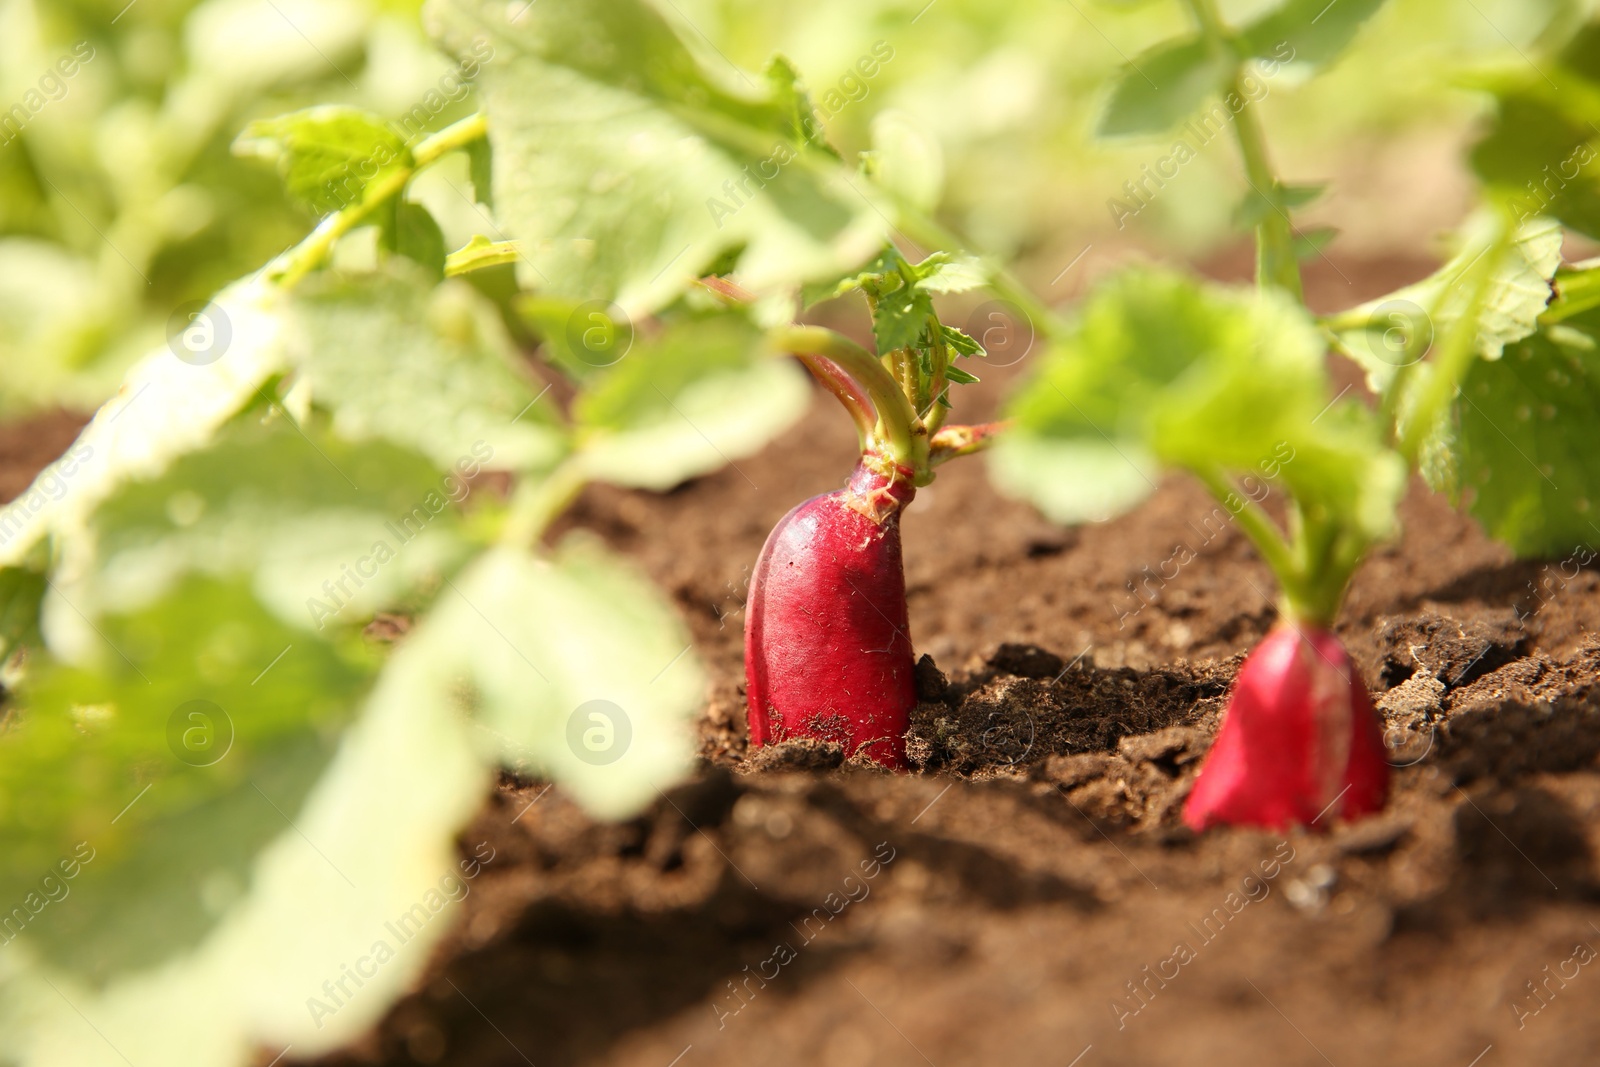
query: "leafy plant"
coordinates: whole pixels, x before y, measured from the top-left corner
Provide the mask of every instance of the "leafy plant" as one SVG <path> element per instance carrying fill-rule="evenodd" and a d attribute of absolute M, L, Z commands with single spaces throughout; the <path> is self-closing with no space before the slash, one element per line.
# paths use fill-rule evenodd
<path fill-rule="evenodd" d="M 917 698 L 901 554 L 900 516 L 920 485 L 928 485 L 938 464 L 984 447 L 992 438 L 995 426 L 943 426 L 951 385 L 978 379 L 957 365 L 959 358 L 984 354 L 975 340 L 938 320 L 932 295 L 977 287 L 985 275 L 976 265 L 938 253 L 915 265 L 891 247 L 864 271 L 839 281 L 828 290 L 833 296 L 859 290 L 870 304 L 878 358 L 838 334 L 812 327 L 782 331 L 778 342 L 797 355 L 853 417 L 861 456 L 847 487 L 801 503 L 780 521 L 766 542 L 753 573 L 746 613 L 747 706 L 751 740 L 754 745 L 804 738 L 840 743 L 846 751 L 890 767 L 905 768 L 904 736 Z"/>

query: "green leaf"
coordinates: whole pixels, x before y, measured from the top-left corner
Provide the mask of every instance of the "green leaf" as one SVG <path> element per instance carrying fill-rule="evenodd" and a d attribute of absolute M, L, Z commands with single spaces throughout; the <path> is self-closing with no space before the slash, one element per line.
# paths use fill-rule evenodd
<path fill-rule="evenodd" d="M 196 313 L 207 326 L 202 343 L 192 347 L 186 333 L 154 349 L 130 368 L 117 394 L 103 405 L 67 453 L 42 473 L 23 495 L 38 502 L 0 545 L 0 565 L 27 564 L 45 536 L 54 536 L 69 558 L 74 558 L 87 518 L 98 504 L 129 479 L 154 477 L 177 457 L 208 444 L 216 430 L 246 406 L 261 400 L 264 387 L 287 367 L 279 295 L 270 284 L 255 278 L 227 287 Z"/>
<path fill-rule="evenodd" d="M 1241 60 L 1258 59 L 1271 77 L 1281 64 L 1290 63 L 1314 70 L 1329 64 L 1350 42 L 1361 27 L 1383 4 L 1382 0 L 1289 0 L 1281 7 L 1240 30 L 1227 47 L 1215 47 L 1202 35 L 1187 35 L 1158 44 L 1133 59 L 1117 75 L 1096 131 L 1100 137 L 1148 135 L 1167 131 L 1200 107 L 1212 95 L 1226 91 Z"/>
<path fill-rule="evenodd" d="M 0 877 L 0 900 L 21 901 L 63 858 L 84 858 L 81 841 L 94 856 L 70 883 L 71 899 L 28 922 L 25 936 L 55 962 L 96 978 L 163 960 L 195 943 L 217 920 L 227 898 L 245 891 L 251 859 L 266 843 L 284 833 L 320 772 L 372 671 L 357 650 L 343 651 L 291 629 L 262 609 L 241 583 L 191 579 L 145 611 L 103 617 L 98 624 L 115 651 L 99 668 L 44 664 L 22 693 L 19 725 L 0 738 L 0 842 L 8 857 Z"/>
<path fill-rule="evenodd" d="M 798 142 L 839 160 L 839 153 L 829 144 L 817 119 L 817 113 L 803 84 L 798 68 L 783 55 L 774 55 L 768 63 L 764 76 L 788 129 L 798 132 Z"/>
<path fill-rule="evenodd" d="M 907 284 L 902 280 L 898 288 L 886 288 L 876 297 L 873 312 L 873 328 L 876 351 L 881 354 L 904 348 L 919 348 L 927 338 L 931 323 L 937 322 L 930 292 L 918 286 Z"/>
<path fill-rule="evenodd" d="M 945 342 L 959 356 L 986 356 L 987 352 L 979 342 L 958 328 L 942 324 L 941 328 Z"/>
<path fill-rule="evenodd" d="M 916 284 L 918 288 L 931 293 L 953 293 L 970 291 L 988 285 L 989 272 L 980 259 L 970 256 L 951 257 L 943 253 L 935 253 L 916 267 L 918 278 Z"/>
<path fill-rule="evenodd" d="M 667 306 L 720 254 L 741 246 L 739 282 L 760 295 L 825 276 L 859 262 L 882 242 L 885 218 L 833 155 L 818 146 L 807 106 L 786 67 L 765 79 L 704 69 L 657 9 L 642 0 L 543 0 L 522 9 L 514 21 L 501 0 L 429 0 L 428 21 L 444 48 L 464 55 L 476 40 L 486 40 L 495 50 L 480 79 L 492 133 L 496 216 L 528 250 L 520 266 L 525 284 L 552 297 L 617 303 L 632 317 Z"/>
<path fill-rule="evenodd" d="M 729 314 L 673 321 L 662 334 L 639 343 L 578 396 L 572 411 L 583 435 L 583 466 L 591 477 L 616 484 L 663 490 L 751 455 L 794 423 L 809 404 L 811 393 L 804 373 L 790 361 L 778 361 L 765 349 L 760 332 L 741 315 Z"/>
<path fill-rule="evenodd" d="M 1121 70 L 1113 82 L 1111 94 L 1098 123 L 1097 134 L 1102 138 L 1154 134 L 1166 131 L 1194 112 L 1202 101 L 1222 89 L 1232 75 L 1234 58 L 1212 47 L 1208 41 L 1195 35 L 1162 43 L 1140 54 Z"/>
<path fill-rule="evenodd" d="M 929 348 L 935 343 L 937 320 L 931 296 L 935 294 L 969 291 L 987 284 L 989 272 L 978 258 L 937 251 L 915 265 L 907 261 L 894 246 L 887 247 L 869 265 L 812 294 L 823 300 L 857 290 L 863 292 L 872 304 L 875 343 L 878 352 L 885 353 L 902 348 Z M 966 345 L 979 352 L 976 342 L 957 331 L 952 331 L 966 340 L 954 342 L 960 354 L 974 354 L 960 349 Z M 951 343 L 951 327 L 941 327 L 944 343 Z"/>
<path fill-rule="evenodd" d="M 1595 526 L 1595 504 L 1600 503 L 1600 470 L 1594 459 L 1600 448 L 1600 357 L 1594 332 L 1555 325 L 1508 347 L 1500 361 L 1476 361 L 1466 374 L 1456 406 L 1455 462 L 1470 511 L 1492 535 L 1523 557 L 1556 556 L 1582 545 L 1593 545 L 1600 536 Z"/>
<path fill-rule="evenodd" d="M 329 623 L 362 625 L 380 608 L 418 607 L 417 593 L 431 593 L 468 552 L 456 505 L 471 491 L 467 481 L 490 455 L 485 445 L 461 467 L 442 472 L 420 455 L 380 440 L 350 444 L 315 425 L 299 428 L 283 416 L 231 426 L 211 447 L 180 458 L 160 478 L 128 484 L 99 508 L 91 520 L 97 553 L 94 572 L 65 580 L 64 595 L 88 616 L 107 609 L 125 613 L 163 595 L 185 575 L 196 572 L 222 580 L 235 577 L 251 581 L 256 599 L 286 624 L 306 631 L 323 631 Z"/>
<path fill-rule="evenodd" d="M 394 250 L 420 265 L 435 279 L 444 278 L 446 257 L 443 234 L 438 224 L 426 208 L 419 204 L 410 201 L 397 204 Z"/>
<path fill-rule="evenodd" d="M 1364 24 L 1383 6 L 1385 0 L 1287 0 L 1281 7 L 1239 31 L 1239 45 L 1245 53 L 1264 59 L 1273 58 L 1316 70 L 1327 65 L 1346 49 Z"/>
<path fill-rule="evenodd" d="M 1052 348 L 1007 410 L 1017 428 L 997 441 L 992 470 L 1001 489 L 1032 501 L 1058 522 L 1104 518 L 1136 503 L 1156 487 L 1154 472 L 1162 465 L 1259 477 L 1269 471 L 1282 478 L 1302 505 L 1377 540 L 1392 530 L 1394 504 L 1404 485 L 1404 464 L 1383 446 L 1374 419 L 1357 403 L 1328 405 L 1321 336 L 1301 308 L 1276 294 L 1220 289 L 1167 273 L 1131 270 L 1104 284 L 1083 307 L 1070 333 Z"/>
<path fill-rule="evenodd" d="M 542 354 L 546 361 L 560 368 L 570 378 L 582 383 L 595 377 L 627 356 L 635 344 L 636 333 L 632 320 L 620 307 L 600 301 L 580 301 L 529 294 L 516 300 L 514 307 L 544 343 Z"/>
<path fill-rule="evenodd" d="M 1493 240 L 1488 217 L 1476 215 L 1463 226 L 1461 251 L 1429 278 L 1333 317 L 1345 349 L 1366 370 L 1369 387 L 1376 393 L 1386 390 L 1398 367 L 1421 358 L 1433 338 L 1441 336 L 1465 313 L 1471 297 L 1466 277 Z M 1482 359 L 1498 359 L 1504 346 L 1532 333 L 1552 294 L 1551 282 L 1561 261 L 1562 230 L 1548 218 L 1534 218 L 1521 226 L 1511 248 L 1498 265 L 1479 316 L 1475 347 Z"/>
<path fill-rule="evenodd" d="M 1066 436 L 1043 433 L 1019 426 L 998 438 L 988 457 L 989 473 L 1000 492 L 1030 502 L 1052 521 L 1068 524 L 1107 520 L 1132 508 L 1150 493 L 1162 474 L 1161 464 L 1133 441 L 1096 440 L 1082 435 Z"/>
<path fill-rule="evenodd" d="M 234 145 L 236 154 L 256 156 L 276 164 L 290 194 L 324 213 L 361 203 L 367 188 L 382 176 L 413 165 L 405 141 L 378 116 L 346 106 L 320 106 L 250 123 Z"/>
<path fill-rule="evenodd" d="M 1306 185 L 1278 185 L 1272 196 L 1253 189 L 1246 193 L 1234 213 L 1234 224 L 1242 229 L 1251 230 L 1271 214 L 1279 211 L 1289 214 L 1317 200 L 1328 188 L 1326 183 Z"/>
<path fill-rule="evenodd" d="M 1296 234 L 1293 244 L 1294 253 L 1298 259 L 1302 260 L 1319 255 L 1330 245 L 1341 231 L 1335 227 L 1316 227 Z"/>
<path fill-rule="evenodd" d="M 655 586 L 587 536 L 573 535 L 546 560 L 505 549 L 492 550 L 463 574 L 431 625 L 449 639 L 451 659 L 469 681 L 474 719 L 484 727 L 483 749 L 522 771 L 552 778 L 595 815 L 612 819 L 634 814 L 687 772 L 694 748 L 690 722 L 702 707 L 706 680 L 685 628 Z"/>
<path fill-rule="evenodd" d="M 284 804 L 264 779 L 255 779 L 291 817 L 252 862 L 245 895 L 231 901 L 237 880 L 208 876 L 198 889 L 201 908 L 227 910 L 201 946 L 157 970 L 122 974 L 100 989 L 57 970 L 41 975 L 13 950 L 7 976 L 6 1027 L 38 1062 L 89 1064 L 218 1064 L 244 1063 L 256 1048 L 292 1046 L 309 1056 L 326 1055 L 371 1031 L 398 997 L 415 984 L 440 940 L 456 926 L 457 904 L 497 862 L 494 848 L 481 840 L 458 841 L 458 834 L 480 810 L 491 776 L 471 745 L 452 633 L 425 620 L 395 650 L 317 783 L 297 808 Z M 357 968 L 367 971 L 358 995 L 329 997 L 323 985 Z M 118 831 L 163 788 L 160 781 L 116 825 Z M 262 688 L 301 651 L 297 644 L 255 687 Z M 74 907 L 77 891 L 38 918 Z M 207 631 L 185 615 L 183 628 L 204 638 Z M 305 715 L 308 702 L 298 697 L 286 710 Z"/>
<path fill-rule="evenodd" d="M 564 452 L 564 433 L 533 386 L 493 309 L 463 282 L 449 281 L 435 288 L 402 261 L 390 263 L 386 272 L 367 275 L 322 274 L 301 284 L 292 307 L 300 360 L 312 402 L 332 411 L 334 432 L 351 440 L 384 439 L 419 451 L 447 470 L 489 448 L 492 454 L 483 464 L 496 469 L 545 470 Z"/>
<path fill-rule="evenodd" d="M 1600 237 L 1600 168 L 1594 164 L 1600 152 L 1600 71 L 1595 68 L 1592 55 L 1600 44 L 1600 24 L 1590 23 L 1557 55 L 1536 57 L 1481 84 L 1496 96 L 1496 113 L 1484 136 L 1468 156 L 1477 175 L 1506 199 L 1520 219 L 1546 214 L 1591 237 Z"/>
<path fill-rule="evenodd" d="M 1590 237 L 1600 236 L 1600 169 L 1594 165 L 1600 140 L 1589 118 L 1549 99 L 1551 95 L 1543 85 L 1500 95 L 1495 116 L 1485 137 L 1474 147 L 1469 157 L 1474 170 L 1485 183 L 1500 190 L 1520 216 L 1547 215 Z"/>

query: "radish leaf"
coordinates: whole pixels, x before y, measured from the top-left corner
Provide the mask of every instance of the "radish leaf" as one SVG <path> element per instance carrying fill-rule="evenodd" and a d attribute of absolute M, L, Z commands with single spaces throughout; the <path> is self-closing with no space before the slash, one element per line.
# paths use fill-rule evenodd
<path fill-rule="evenodd" d="M 1376 392 L 1385 391 L 1399 367 L 1422 358 L 1433 338 L 1444 335 L 1462 315 L 1471 299 L 1466 275 L 1486 251 L 1491 238 L 1485 218 L 1476 217 L 1463 228 L 1462 250 L 1429 278 L 1336 316 L 1337 323 L 1354 325 L 1340 330 L 1343 347 L 1366 370 L 1369 387 Z M 1562 230 L 1548 218 L 1534 218 L 1521 226 L 1510 249 L 1497 266 L 1479 317 L 1475 348 L 1482 359 L 1498 359 L 1504 346 L 1531 334 L 1552 295 L 1551 281 L 1561 261 Z"/>
<path fill-rule="evenodd" d="M 93 509 L 128 479 L 155 477 L 177 457 L 208 444 L 213 434 L 247 405 L 260 401 L 271 378 L 287 369 L 279 300 L 270 287 L 254 278 L 225 288 L 197 315 L 208 324 L 207 342 L 196 348 L 176 346 L 187 358 L 175 358 L 175 349 L 163 344 L 131 367 L 119 392 L 97 412 L 68 453 L 78 458 L 68 493 L 48 492 L 54 466 L 42 473 L 25 495 L 40 489 L 42 501 L 0 545 L 0 565 L 25 561 L 47 534 L 70 540 L 79 534 Z"/>
<path fill-rule="evenodd" d="M 258 600 L 288 625 L 317 633 L 330 624 L 365 622 L 376 609 L 418 606 L 416 591 L 435 589 L 469 549 L 455 505 L 469 492 L 463 473 L 479 469 L 478 457 L 467 455 L 468 467 L 443 473 L 417 454 L 382 441 L 349 444 L 317 426 L 297 428 L 278 418 L 267 425 L 239 424 L 220 435 L 214 446 L 179 459 L 161 478 L 129 484 L 99 508 L 92 519 L 97 568 L 86 578 L 62 579 L 70 602 L 91 615 L 102 609 L 129 611 L 162 594 L 186 573 L 249 578 Z"/>
<path fill-rule="evenodd" d="M 1503 358 L 1495 362 L 1477 361 L 1468 371 L 1455 407 L 1454 462 L 1468 507 L 1493 537 L 1507 543 L 1519 556 L 1554 556 L 1597 541 L 1595 504 L 1600 504 L 1600 480 L 1593 462 L 1595 446 L 1584 431 L 1600 424 L 1600 322 L 1592 315 L 1548 327 L 1508 347 Z"/>
<path fill-rule="evenodd" d="M 1105 138 L 1163 133 L 1197 110 L 1200 103 L 1221 90 L 1232 73 L 1234 58 L 1216 49 L 1205 38 L 1190 36 L 1158 44 L 1135 58 L 1118 74 L 1095 132 Z"/>
<path fill-rule="evenodd" d="M 24 692 L 20 723 L 0 741 L 0 806 L 29 815 L 0 824 L 8 859 L 0 885 L 8 901 L 22 898 L 43 873 L 85 839 L 96 854 L 72 883 L 73 905 L 27 925 L 28 938 L 56 962 L 92 977 L 156 962 L 190 946 L 216 922 L 228 896 L 244 892 L 253 854 L 285 830 L 324 765 L 372 670 L 362 653 L 311 640 L 269 615 L 242 584 L 194 577 L 157 603 L 131 614 L 103 616 L 98 623 L 112 649 L 96 667 L 45 664 Z"/>
<path fill-rule="evenodd" d="M 588 537 L 573 535 L 544 560 L 503 549 L 490 550 L 457 579 L 429 623 L 447 646 L 438 670 L 459 672 L 468 687 L 467 699 L 486 753 L 526 773 L 551 776 L 597 817 L 614 818 L 634 813 L 687 772 L 693 750 L 689 721 L 700 709 L 706 681 L 685 627 L 655 587 Z"/>
<path fill-rule="evenodd" d="M 1384 0 L 1288 0 L 1282 6 L 1242 30 L 1239 36 L 1240 47 L 1250 55 L 1264 58 L 1276 56 L 1313 70 L 1326 66 L 1348 47 L 1364 23 L 1383 6 Z"/>
<path fill-rule="evenodd" d="M 583 436 L 583 468 L 591 477 L 616 484 L 663 490 L 752 454 L 794 423 L 802 415 L 812 396 L 803 372 L 790 362 L 776 360 L 765 350 L 760 332 L 740 315 L 724 315 L 676 320 L 659 336 L 637 343 L 616 366 L 603 372 L 576 401 L 573 413 Z"/>
<path fill-rule="evenodd" d="M 1496 96 L 1496 114 L 1484 138 L 1472 150 L 1469 159 L 1478 176 L 1505 197 L 1520 218 L 1546 214 L 1591 237 L 1600 237 L 1600 173 L 1593 164 L 1600 151 L 1600 134 L 1594 125 L 1600 117 L 1600 74 L 1592 60 L 1600 41 L 1600 25 L 1591 24 L 1582 29 L 1558 55 L 1529 61 L 1510 72 L 1487 76 L 1481 83 Z"/>
<path fill-rule="evenodd" d="M 367 187 L 384 174 L 411 166 L 411 155 L 403 139 L 378 116 L 345 106 L 320 106 L 250 123 L 234 145 L 235 154 L 256 156 L 276 164 L 291 195 L 323 213 L 361 202 Z"/>
<path fill-rule="evenodd" d="M 303 367 L 312 403 L 331 410 L 333 431 L 350 440 L 385 439 L 421 452 L 448 470 L 482 442 L 492 450 L 495 469 L 544 470 L 554 463 L 564 450 L 563 433 L 523 370 L 495 313 L 467 284 L 453 281 L 432 289 L 417 268 L 393 261 L 385 272 L 371 275 L 326 275 L 306 280 L 293 303 L 295 354 Z"/>
<path fill-rule="evenodd" d="M 1238 32 L 1226 45 L 1215 44 L 1203 35 L 1188 35 L 1155 45 L 1128 62 L 1116 77 L 1096 131 L 1101 138 L 1157 134 L 1172 128 L 1215 94 L 1227 91 L 1239 62 L 1257 58 L 1275 70 L 1278 63 L 1292 63 L 1314 70 L 1326 65 L 1347 47 L 1364 22 L 1382 6 L 1384 0 L 1292 0 Z M 1228 100 L 1228 107 L 1236 114 L 1250 103 L 1241 96 Z"/>
<path fill-rule="evenodd" d="M 47 588 L 43 575 L 29 567 L 0 567 L 0 661 L 22 647 L 38 645 L 40 638 L 38 628 L 41 603 Z"/>
<path fill-rule="evenodd" d="M 1165 272 L 1128 270 L 1102 286 L 1083 306 L 1069 334 L 1051 350 L 1009 408 L 1017 428 L 997 442 L 992 457 L 993 476 L 1004 490 L 1031 500 L 1058 522 L 1104 518 L 1130 507 L 1154 489 L 1160 466 L 1283 478 L 1299 500 L 1374 540 L 1392 532 L 1393 506 L 1404 486 L 1403 464 L 1383 446 L 1371 414 L 1355 402 L 1329 404 L 1321 337 L 1304 311 L 1279 296 L 1216 288 Z"/>
<path fill-rule="evenodd" d="M 441 45 L 464 55 L 473 39 L 486 38 L 495 49 L 480 78 L 494 141 L 494 203 L 506 230 L 527 244 L 527 257 L 518 264 L 524 283 L 555 297 L 616 302 L 631 315 L 666 307 L 720 254 L 742 246 L 738 269 L 742 284 L 758 292 L 786 288 L 862 261 L 882 240 L 886 222 L 832 153 L 820 148 L 809 107 L 788 64 L 773 64 L 765 77 L 703 68 L 659 11 L 642 0 L 547 0 L 514 8 L 495 0 L 432 0 L 426 12 Z"/>
<path fill-rule="evenodd" d="M 421 265 L 434 281 L 444 277 L 446 255 L 443 233 L 431 214 L 424 206 L 411 202 L 402 202 L 396 205 L 394 230 L 392 244 L 393 250 Z"/>

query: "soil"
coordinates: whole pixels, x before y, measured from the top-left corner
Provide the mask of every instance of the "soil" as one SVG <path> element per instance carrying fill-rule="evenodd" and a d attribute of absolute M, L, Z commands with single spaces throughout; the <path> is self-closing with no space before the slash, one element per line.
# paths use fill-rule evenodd
<path fill-rule="evenodd" d="M 1275 621 L 1270 573 L 1195 483 L 1174 476 L 1127 516 L 1066 531 L 994 493 L 978 460 L 952 464 L 916 500 L 905 521 L 907 580 L 921 696 L 910 745 L 918 770 L 901 776 L 846 762 L 837 747 L 797 744 L 750 752 L 742 718 L 742 603 L 748 570 L 771 526 L 802 497 L 836 488 L 851 469 L 853 434 L 846 419 L 821 398 L 799 428 L 759 455 L 665 495 L 589 488 L 566 522 L 596 531 L 671 591 L 714 678 L 699 728 L 702 761 L 694 776 L 632 822 L 595 824 L 557 789 L 507 776 L 462 838 L 464 854 L 485 840 L 496 850 L 424 980 L 362 1044 L 324 1063 L 672 1067 L 906 1064 L 1192 1065 L 1246 1063 L 1475 1067 L 1590 1062 L 1600 1049 L 1600 974 L 1586 970 L 1600 943 L 1600 569 L 1518 561 L 1418 483 L 1404 505 L 1404 536 L 1361 567 L 1337 626 L 1384 714 L 1396 773 L 1386 813 L 1324 832 L 1188 831 L 1177 818 L 1243 655 Z M 1423 265 L 1344 264 L 1360 291 L 1314 268 L 1307 287 L 1330 304 L 1368 298 L 1424 272 Z M 963 396 L 960 415 L 981 419 L 1026 358 Z M 0 461 L 27 438 L 0 431 Z M 1171 574 L 1178 545 L 1196 557 Z"/>

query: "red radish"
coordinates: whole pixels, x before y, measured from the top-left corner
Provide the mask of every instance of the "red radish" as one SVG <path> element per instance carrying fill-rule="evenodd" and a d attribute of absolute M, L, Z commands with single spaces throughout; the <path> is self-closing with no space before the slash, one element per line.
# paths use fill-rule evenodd
<path fill-rule="evenodd" d="M 902 770 L 906 766 L 904 737 L 916 697 L 901 552 L 900 514 L 915 492 L 910 469 L 864 456 L 846 488 L 811 498 L 789 512 L 767 538 L 752 579 L 746 618 L 746 668 L 750 736 L 756 746 L 802 736 L 841 743 L 847 754 L 861 754 L 884 766 Z"/>
<path fill-rule="evenodd" d="M 1184 822 L 1197 831 L 1217 822 L 1284 829 L 1293 824 L 1315 824 L 1327 817 L 1353 818 L 1381 810 L 1387 794 L 1388 769 L 1378 721 L 1364 684 L 1337 637 L 1323 627 L 1285 622 L 1278 625 L 1248 656 L 1235 682 L 1219 733 L 1184 808 Z"/>
<path fill-rule="evenodd" d="M 950 382 L 977 380 L 951 364 L 954 357 L 983 353 L 970 337 L 938 322 L 929 296 L 914 287 L 943 260 L 909 265 L 891 248 L 878 260 L 885 274 L 863 274 L 851 283 L 865 286 L 877 326 L 902 318 L 890 333 L 911 342 L 876 356 L 840 335 L 819 327 L 793 326 L 773 333 L 775 347 L 794 354 L 839 401 L 856 424 L 861 458 L 846 488 L 802 502 L 779 522 L 765 543 L 749 587 L 745 634 L 747 705 L 751 744 L 758 746 L 803 738 L 830 741 L 888 768 L 906 769 L 905 734 L 917 699 L 901 551 L 900 515 L 919 487 L 932 481 L 937 464 L 986 448 L 1000 428 L 998 424 L 942 426 Z M 743 297 L 737 287 L 720 279 L 707 287 L 730 299 Z M 898 294 L 894 300 L 877 299 L 884 286 Z"/>

